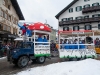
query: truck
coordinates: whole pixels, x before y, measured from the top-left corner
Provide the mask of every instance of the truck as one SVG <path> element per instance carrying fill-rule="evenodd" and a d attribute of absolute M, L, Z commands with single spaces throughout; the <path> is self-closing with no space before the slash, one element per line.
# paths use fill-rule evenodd
<path fill-rule="evenodd" d="M 8 62 L 12 63 L 16 65 L 21 68 L 25 67 L 29 64 L 27 63 L 32 60 L 34 62 L 40 63 L 41 64 L 45 62 L 46 58 L 49 58 L 50 56 L 50 38 L 49 40 L 51 30 L 44 25 L 40 25 L 41 26 L 35 26 L 37 27 L 31 26 L 32 27 L 36 29 L 32 30 L 32 32 L 33 36 L 29 39 L 31 40 L 25 40 L 24 38 L 24 41 L 20 41 L 22 40 L 16 42 L 15 45 L 16 46 L 7 51 L 7 58 Z M 48 39 L 48 41 L 44 41 L 46 42 L 42 41 L 37 41 L 37 36 L 38 38 L 40 34 L 42 36 L 40 37 L 46 36 Z M 42 29 L 41 27 L 42 26 Z M 40 31 L 39 29 L 40 28 Z"/>

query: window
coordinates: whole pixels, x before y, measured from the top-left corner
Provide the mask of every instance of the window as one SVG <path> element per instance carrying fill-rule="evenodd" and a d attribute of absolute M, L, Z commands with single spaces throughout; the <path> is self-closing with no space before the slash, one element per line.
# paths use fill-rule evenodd
<path fill-rule="evenodd" d="M 27 43 L 23 44 L 23 48 L 31 48 L 31 44 L 25 44 Z"/>
<path fill-rule="evenodd" d="M 93 3 L 92 6 L 99 6 L 99 3 Z"/>
<path fill-rule="evenodd" d="M 10 10 L 10 5 L 8 5 L 8 9 Z"/>
<path fill-rule="evenodd" d="M 92 17 L 100 17 L 100 14 L 94 14 L 96 15 L 92 15 Z"/>
<path fill-rule="evenodd" d="M 9 14 L 8 19 L 10 22 L 11 20 L 11 16 Z"/>
<path fill-rule="evenodd" d="M 84 0 L 86 2 L 91 0 Z"/>
<path fill-rule="evenodd" d="M 63 18 L 62 21 L 67 21 L 67 18 Z"/>
<path fill-rule="evenodd" d="M 70 8 L 69 11 L 70 13 L 73 12 L 73 8 Z"/>
<path fill-rule="evenodd" d="M 5 13 L 5 19 L 7 19 L 7 13 Z"/>
<path fill-rule="evenodd" d="M 4 11 L 0 10 L 0 16 L 3 17 L 3 12 Z"/>
<path fill-rule="evenodd" d="M 68 18 L 68 21 L 73 20 L 73 17 L 69 17 L 71 18 Z"/>
<path fill-rule="evenodd" d="M 63 31 L 69 31 L 69 27 L 63 27 Z"/>
<path fill-rule="evenodd" d="M 92 29 L 91 25 L 85 25 L 85 30 L 91 30 Z"/>
<path fill-rule="evenodd" d="M 7 31 L 10 31 L 11 29 L 11 27 L 9 25 L 7 28 Z"/>
<path fill-rule="evenodd" d="M 88 4 L 83 6 L 85 7 L 83 8 L 87 8 L 91 6 Z"/>
<path fill-rule="evenodd" d="M 98 24 L 98 29 L 100 29 L 100 24 Z"/>
<path fill-rule="evenodd" d="M 76 11 L 81 11 L 82 10 L 82 6 L 77 6 L 76 9 Z"/>
<path fill-rule="evenodd" d="M 7 30 L 7 26 L 5 25 L 3 25 L 3 30 Z"/>
<path fill-rule="evenodd" d="M 31 38 L 29 38 L 29 41 L 31 41 Z"/>
<path fill-rule="evenodd" d="M 88 14 L 87 16 L 84 16 L 84 19 L 89 18 Z"/>
<path fill-rule="evenodd" d="M 76 16 L 76 20 L 83 19 L 83 17 L 81 16 L 77 17 Z"/>
<path fill-rule="evenodd" d="M 79 30 L 79 26 L 74 26 L 73 29 L 73 31 L 75 31 Z"/>

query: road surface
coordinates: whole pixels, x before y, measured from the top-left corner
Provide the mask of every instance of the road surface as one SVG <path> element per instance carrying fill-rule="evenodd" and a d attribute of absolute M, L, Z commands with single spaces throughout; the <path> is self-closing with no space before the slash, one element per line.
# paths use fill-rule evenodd
<path fill-rule="evenodd" d="M 10 64 L 9 61 L 8 63 L 6 58 L 4 59 L 0 59 L 0 75 L 11 75 L 21 71 L 26 70 L 29 68 L 34 68 L 35 67 L 42 66 L 54 63 L 60 62 L 60 59 L 57 57 L 53 57 L 55 58 L 47 59 L 46 60 L 44 64 L 39 64 L 33 63 L 30 61 L 27 67 L 22 69 L 18 68 L 19 67 L 12 65 L 14 64 Z"/>

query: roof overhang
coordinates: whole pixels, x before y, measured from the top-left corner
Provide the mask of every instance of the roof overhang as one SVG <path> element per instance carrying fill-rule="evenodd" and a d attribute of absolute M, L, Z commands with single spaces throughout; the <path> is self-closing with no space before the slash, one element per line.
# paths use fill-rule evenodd
<path fill-rule="evenodd" d="M 72 2 L 61 11 L 55 16 L 58 20 L 59 18 L 59 16 L 72 6 L 72 5 L 78 1 L 79 0 L 73 0 Z"/>
<path fill-rule="evenodd" d="M 11 2 L 19 18 L 19 20 L 25 20 L 20 8 L 18 3 L 17 0 L 11 0 Z"/>

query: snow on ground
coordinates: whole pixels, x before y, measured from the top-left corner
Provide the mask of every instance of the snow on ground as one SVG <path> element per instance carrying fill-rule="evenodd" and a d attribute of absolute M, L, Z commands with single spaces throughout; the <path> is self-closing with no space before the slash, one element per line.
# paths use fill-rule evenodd
<path fill-rule="evenodd" d="M 98 60 L 91 59 L 87 59 L 85 60 L 79 61 L 75 61 L 71 62 L 73 61 L 67 62 L 68 61 L 65 62 L 52 64 L 45 66 L 39 67 L 31 68 L 25 71 L 20 72 L 14 75 L 100 75 L 100 61 Z"/>
<path fill-rule="evenodd" d="M 5 57 L 1 57 L 0 60 L 7 58 Z"/>

